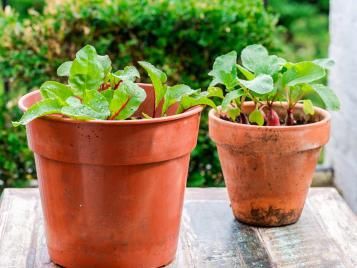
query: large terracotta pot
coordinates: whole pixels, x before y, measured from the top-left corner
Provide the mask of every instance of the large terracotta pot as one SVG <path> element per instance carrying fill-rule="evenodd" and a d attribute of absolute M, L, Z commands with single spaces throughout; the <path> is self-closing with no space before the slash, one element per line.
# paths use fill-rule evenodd
<path fill-rule="evenodd" d="M 56 263 L 66 267 L 157 267 L 168 264 L 174 259 L 177 246 L 180 221 L 191 150 L 195 147 L 197 139 L 201 107 L 196 107 L 182 114 L 159 118 L 141 120 L 111 121 L 96 120 L 92 121 L 78 121 L 54 115 L 36 119 L 27 125 L 27 134 L 29 146 L 35 154 L 36 165 L 44 217 L 47 242 L 50 257 Z M 149 115 L 153 115 L 154 97 L 152 85 L 141 84 L 149 96 L 139 110 L 140 115 L 142 110 Z M 20 109 L 25 110 L 40 99 L 39 91 L 36 91 L 23 96 L 19 102 Z"/>
<path fill-rule="evenodd" d="M 317 162 L 321 147 L 329 140 L 330 122 L 330 114 L 324 110 L 316 108 L 315 118 L 318 122 L 304 125 L 290 126 L 257 126 L 234 123 L 219 118 L 213 109 L 209 114 L 209 133 L 217 147 L 225 181 L 234 215 L 239 221 L 256 226 L 280 226 L 295 223 L 300 217 Z M 245 112 L 253 110 L 254 105 L 248 102 L 244 108 Z M 276 105 L 275 110 L 282 115 L 284 110 L 281 105 Z M 296 109 L 297 114 L 302 114 L 302 107 L 298 105 Z"/>

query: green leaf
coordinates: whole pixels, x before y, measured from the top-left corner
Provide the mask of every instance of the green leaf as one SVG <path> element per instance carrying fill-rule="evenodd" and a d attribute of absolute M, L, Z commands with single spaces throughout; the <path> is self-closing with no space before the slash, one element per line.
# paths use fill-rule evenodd
<path fill-rule="evenodd" d="M 267 50 L 264 46 L 260 45 L 250 45 L 243 49 L 241 54 L 241 58 L 243 66 L 257 75 L 262 74 L 273 75 L 278 72 L 285 63 L 285 60 L 281 58 L 274 55 L 269 55 Z"/>
<path fill-rule="evenodd" d="M 97 55 L 97 59 L 100 63 L 102 65 L 104 72 L 105 77 L 111 70 L 111 61 L 108 55 Z"/>
<path fill-rule="evenodd" d="M 60 113 L 62 105 L 61 104 L 57 99 L 44 99 L 31 106 L 22 116 L 20 120 L 16 122 L 12 122 L 13 126 L 25 125 L 31 121 L 37 118 L 45 115 L 52 114 Z"/>
<path fill-rule="evenodd" d="M 100 118 L 97 119 L 105 119 L 110 115 L 109 104 L 106 98 L 106 97 L 96 90 L 86 90 L 85 93 L 83 100 L 83 105 L 87 106 L 92 109 L 99 114 L 100 114 Z"/>
<path fill-rule="evenodd" d="M 238 79 L 241 84 L 246 88 L 247 88 L 252 91 L 259 94 L 264 94 L 272 92 L 274 88 L 274 85 L 272 77 L 268 75 L 264 74 L 260 74 L 252 80 L 247 81 L 247 80 Z"/>
<path fill-rule="evenodd" d="M 172 105 L 176 103 L 181 101 L 181 99 L 185 96 L 191 95 L 191 94 L 195 93 L 195 90 L 191 89 L 189 86 L 182 84 L 178 84 L 180 85 L 171 86 L 173 87 L 168 86 L 165 94 L 164 101 L 162 109 L 162 115 L 166 113 L 167 109 Z"/>
<path fill-rule="evenodd" d="M 114 91 L 113 89 L 109 89 L 99 92 L 105 97 L 108 102 L 109 103 L 110 103 L 113 97 Z"/>
<path fill-rule="evenodd" d="M 315 112 L 314 107 L 311 101 L 312 100 L 307 99 L 305 100 L 303 100 L 303 109 L 304 113 L 308 115 L 308 114 L 313 115 Z"/>
<path fill-rule="evenodd" d="M 241 111 L 238 107 L 229 107 L 226 112 L 228 116 L 232 121 L 236 121 L 236 118 L 240 115 Z"/>
<path fill-rule="evenodd" d="M 217 97 L 222 99 L 224 98 L 224 94 L 222 89 L 218 87 L 209 87 L 207 91 L 208 93 L 208 97 Z"/>
<path fill-rule="evenodd" d="M 305 62 L 300 62 L 292 65 L 291 68 L 286 71 L 283 75 L 283 79 L 284 83 L 288 86 L 294 86 L 298 84 L 309 83 L 313 82 L 322 78 L 326 75 L 324 68 L 323 68 L 317 64 L 309 61 L 303 61 Z"/>
<path fill-rule="evenodd" d="M 120 86 L 114 93 L 112 101 L 110 104 L 111 113 L 111 117 L 118 120 L 123 120 L 128 118 L 134 114 L 137 110 L 146 97 L 146 93 L 144 89 L 132 82 L 127 80 L 122 82 Z"/>
<path fill-rule="evenodd" d="M 226 95 L 223 100 L 221 105 L 224 112 L 225 111 L 229 108 L 229 106 L 233 100 L 237 99 L 244 95 L 244 91 L 240 89 L 239 90 L 235 90 L 228 93 Z"/>
<path fill-rule="evenodd" d="M 66 104 L 73 107 L 78 107 L 82 105 L 81 100 L 76 97 L 72 96 L 73 97 L 69 97 L 66 101 Z"/>
<path fill-rule="evenodd" d="M 329 69 L 334 66 L 335 62 L 331 59 L 327 58 L 324 58 L 320 59 L 312 60 L 314 61 L 312 62 L 320 66 L 325 69 Z"/>
<path fill-rule="evenodd" d="M 106 118 L 96 112 L 92 109 L 87 106 L 83 105 L 81 105 L 77 107 L 70 106 L 66 106 L 62 107 L 61 113 L 69 117 L 79 120 L 93 120 L 98 119 L 102 120 L 106 119 Z"/>
<path fill-rule="evenodd" d="M 133 66 L 127 66 L 123 69 L 125 70 L 119 70 L 113 74 L 116 77 L 121 80 L 125 80 L 134 81 L 137 79 L 135 78 L 140 78 L 140 75 L 137 69 Z"/>
<path fill-rule="evenodd" d="M 215 109 L 216 109 L 216 106 L 214 102 L 209 98 L 208 97 L 208 93 L 206 92 L 200 92 L 202 93 L 192 95 L 190 96 L 184 96 L 181 101 L 180 104 L 180 105 L 177 111 L 177 114 L 182 112 L 192 107 L 200 105 L 207 105 Z"/>
<path fill-rule="evenodd" d="M 114 91 L 110 104 L 110 106 L 111 118 L 114 119 L 124 107 L 127 103 L 129 101 L 129 97 L 131 97 L 125 91 L 119 88 L 120 89 L 114 90 Z"/>
<path fill-rule="evenodd" d="M 219 84 L 225 85 L 228 91 L 232 89 L 238 84 L 236 67 L 237 55 L 236 51 L 232 51 L 224 55 L 217 57 L 213 65 L 213 69 L 207 74 L 213 77 L 213 79 L 211 83 L 210 82 L 210 87 Z"/>
<path fill-rule="evenodd" d="M 104 69 L 101 62 L 98 60 L 98 56 L 94 47 L 88 45 L 83 48 L 77 52 L 76 57 L 72 64 L 70 71 L 69 81 L 69 85 L 73 88 L 75 95 L 82 97 L 85 90 L 97 90 L 102 83 L 105 76 Z"/>
<path fill-rule="evenodd" d="M 325 106 L 326 109 L 331 110 L 339 110 L 340 108 L 340 103 L 338 98 L 334 92 L 331 89 L 324 85 L 320 84 L 312 84 L 311 86 L 313 90 L 317 93 L 323 102 Z"/>
<path fill-rule="evenodd" d="M 261 112 L 262 111 L 260 111 L 256 109 L 254 111 L 249 114 L 249 120 L 251 123 L 255 123 L 260 126 L 264 125 L 264 117 Z"/>
<path fill-rule="evenodd" d="M 63 114 L 69 117 L 80 120 L 91 120 L 98 119 L 103 120 L 107 118 L 107 115 L 97 111 L 87 105 L 81 103 L 81 102 L 78 98 L 74 97 L 69 97 L 65 102 L 69 105 L 67 106 L 62 107 L 61 112 Z M 90 99 L 94 97 L 87 96 L 87 102 L 89 103 L 93 102 Z M 90 93 L 86 92 L 86 95 L 90 95 Z M 95 106 L 93 103 L 91 105 Z"/>
<path fill-rule="evenodd" d="M 67 61 L 63 63 L 58 67 L 57 71 L 57 75 L 60 76 L 64 76 L 68 77 L 70 73 L 70 71 L 73 61 Z"/>
<path fill-rule="evenodd" d="M 40 90 L 41 94 L 43 98 L 49 98 L 56 99 L 65 106 L 65 102 L 68 97 L 73 96 L 73 93 L 70 87 L 64 84 L 54 81 L 47 81 L 41 85 Z"/>
<path fill-rule="evenodd" d="M 237 67 L 241 73 L 245 76 L 246 79 L 251 80 L 255 78 L 255 75 L 242 66 L 238 64 L 237 63 Z"/>
<path fill-rule="evenodd" d="M 167 77 L 165 73 L 158 69 L 150 63 L 148 62 L 142 61 L 138 61 L 139 65 L 143 67 L 145 69 L 149 76 L 151 80 L 154 87 L 155 93 L 155 107 L 157 107 L 158 106 L 165 95 L 166 90 L 166 86 L 165 84 L 167 80 Z"/>

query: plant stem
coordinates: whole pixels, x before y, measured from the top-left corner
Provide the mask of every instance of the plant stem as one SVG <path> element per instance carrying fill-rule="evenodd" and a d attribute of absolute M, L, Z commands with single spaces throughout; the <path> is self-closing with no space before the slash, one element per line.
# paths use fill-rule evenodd
<path fill-rule="evenodd" d="M 286 125 L 291 126 L 291 125 L 295 125 L 296 121 L 295 121 L 293 112 L 294 108 L 295 107 L 289 107 L 287 110 L 287 112 Z"/>

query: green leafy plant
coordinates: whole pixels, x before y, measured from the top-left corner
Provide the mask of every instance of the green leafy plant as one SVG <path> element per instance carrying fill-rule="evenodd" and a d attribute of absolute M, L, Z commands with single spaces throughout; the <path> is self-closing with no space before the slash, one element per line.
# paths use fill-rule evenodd
<path fill-rule="evenodd" d="M 76 57 L 73 61 L 67 61 L 61 64 L 57 71 L 58 76 L 63 76 L 68 77 L 68 84 L 64 84 L 54 81 L 48 81 L 42 84 L 40 89 L 42 100 L 30 107 L 23 115 L 19 121 L 13 123 L 14 126 L 25 125 L 34 119 L 45 115 L 54 114 L 60 114 L 67 117 L 79 120 L 123 120 L 131 118 L 139 119 L 133 116 L 146 97 L 146 91 L 134 82 L 140 75 L 137 69 L 133 66 L 128 66 L 121 70 L 112 72 L 111 60 L 108 55 L 103 56 L 97 54 L 96 50 L 93 46 L 87 45 L 77 52 Z M 176 113 L 180 113 L 196 105 L 208 105 L 215 107 L 214 102 L 208 98 L 215 94 L 191 89 L 189 86 L 182 84 L 171 86 L 166 85 L 167 75 L 148 62 L 140 61 L 139 63 L 147 72 L 152 82 L 155 92 L 155 97 L 154 118 L 157 109 L 162 102 L 161 116 L 165 116 L 170 106 L 178 103 L 178 108 Z"/>
<path fill-rule="evenodd" d="M 213 79 L 207 92 L 218 92 L 223 91 L 216 85 L 223 85 L 227 93 L 224 97 L 223 94 L 215 94 L 222 99 L 222 103 L 220 111 L 220 116 L 229 120 L 245 124 L 268 125 L 268 126 L 291 125 L 308 123 L 314 118 L 308 115 L 314 115 L 314 105 L 323 107 L 330 110 L 335 110 L 339 109 L 340 104 L 337 97 L 332 90 L 318 81 L 326 76 L 326 70 L 334 63 L 328 59 L 320 59 L 312 61 L 304 61 L 296 63 L 289 62 L 275 55 L 269 55 L 267 49 L 261 45 L 251 45 L 242 50 L 241 56 L 241 65 L 237 63 L 237 53 L 234 51 L 216 58 L 212 70 L 209 74 Z M 302 103 L 306 118 L 302 121 L 295 120 L 294 114 L 295 108 L 298 103 Z M 287 102 L 286 111 L 285 115 L 280 115 L 275 111 L 273 105 L 277 102 Z M 243 105 L 246 100 L 250 100 L 254 102 L 255 106 L 254 110 L 247 115 L 243 110 Z"/>

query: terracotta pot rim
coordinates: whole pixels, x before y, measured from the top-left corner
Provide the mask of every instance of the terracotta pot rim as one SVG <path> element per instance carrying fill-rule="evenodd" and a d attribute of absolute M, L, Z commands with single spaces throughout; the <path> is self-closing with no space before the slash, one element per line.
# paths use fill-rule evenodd
<path fill-rule="evenodd" d="M 165 122 L 182 119 L 193 115 L 199 113 L 203 110 L 203 106 L 200 105 L 193 107 L 182 113 L 168 116 L 149 119 L 144 119 L 122 120 L 98 120 L 100 119 L 92 120 L 87 121 L 61 117 L 54 115 L 46 115 L 40 118 L 44 119 L 58 121 L 67 123 L 84 124 L 93 124 L 116 125 L 128 125 L 147 124 L 151 124 Z M 33 95 L 39 94 L 39 90 L 35 90 L 24 95 L 20 98 L 18 102 L 18 107 L 24 112 L 29 108 L 24 104 L 25 100 Z M 137 83 L 138 85 L 142 85 L 151 86 L 151 84 Z"/>
<path fill-rule="evenodd" d="M 217 113 L 218 112 L 213 109 L 212 108 L 209 112 L 209 117 L 210 119 L 215 121 L 219 124 L 222 124 L 228 126 L 234 126 L 238 128 L 242 128 L 261 131 L 259 130 L 268 130 L 266 131 L 274 130 L 289 131 L 293 131 L 307 129 L 313 127 L 317 127 L 325 124 L 331 120 L 331 114 L 327 111 L 321 108 L 317 107 L 315 107 L 315 112 L 321 115 L 322 115 L 323 119 L 317 122 L 302 125 L 286 126 L 263 126 L 251 125 L 236 123 L 221 119 L 217 114 Z M 304 106 L 301 104 L 297 104 L 296 108 L 301 108 Z M 251 105 L 254 103 L 249 101 L 250 102 L 246 102 L 247 105 Z M 287 102 L 282 102 L 283 106 Z M 280 106 L 282 105 L 276 104 Z"/>

